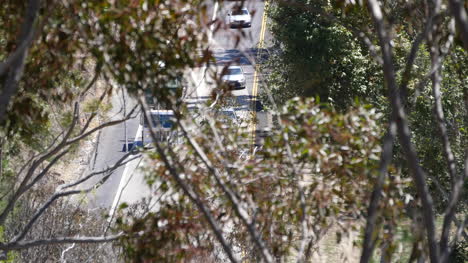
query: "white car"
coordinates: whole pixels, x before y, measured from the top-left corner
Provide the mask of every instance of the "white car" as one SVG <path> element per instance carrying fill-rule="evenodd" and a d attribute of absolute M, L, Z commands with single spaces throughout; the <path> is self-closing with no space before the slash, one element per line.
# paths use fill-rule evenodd
<path fill-rule="evenodd" d="M 241 67 L 239 66 L 229 66 L 227 69 L 226 73 L 222 77 L 222 81 L 228 85 L 230 87 L 234 89 L 243 89 L 246 87 L 246 83 L 244 73 Z"/>
<path fill-rule="evenodd" d="M 247 9 L 245 8 L 236 8 L 229 12 L 227 16 L 227 21 L 231 28 L 236 27 L 251 27 L 251 19 L 252 21 L 251 15 Z"/>

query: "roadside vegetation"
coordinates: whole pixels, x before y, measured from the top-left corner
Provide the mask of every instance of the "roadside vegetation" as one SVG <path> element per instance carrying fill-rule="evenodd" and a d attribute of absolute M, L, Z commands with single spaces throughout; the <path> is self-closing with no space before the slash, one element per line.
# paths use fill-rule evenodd
<path fill-rule="evenodd" d="M 258 132 L 255 119 L 243 126 L 212 114 L 200 119 L 193 116 L 205 110 L 235 108 L 232 93 L 217 72 L 209 40 L 227 25 L 220 19 L 213 21 L 207 12 L 210 2 L 191 0 L 133 1 L 30 0 L 5 2 L 0 9 L 0 261 L 9 262 L 229 262 L 310 262 L 323 260 L 373 262 L 468 262 L 467 224 L 468 128 L 468 25 L 466 4 L 459 0 L 409 1 L 345 1 L 267 0 L 266 10 L 272 41 L 267 47 L 269 56 L 266 62 L 254 68 L 267 73 L 259 82 L 260 95 L 248 102 L 254 107 L 259 99 L 272 118 L 272 125 Z M 138 158 L 145 159 L 144 176 L 153 193 L 137 204 L 121 204 L 116 214 L 109 218 L 106 209 L 89 209 L 86 202 L 113 174 L 115 170 Z M 102 170 L 90 169 L 94 141 L 101 130 L 138 117 L 145 121 L 153 141 L 152 148 L 136 148 Z M 166 83 L 177 81 L 195 67 L 204 67 L 217 88 L 198 113 L 180 101 L 180 93 L 164 88 Z M 147 105 L 147 95 L 173 113 L 172 127 L 180 137 L 176 144 L 161 140 Z M 137 106 L 117 110 L 113 101 L 125 91 Z M 241 30 L 235 30 L 239 41 L 242 37 Z M 322 254 L 339 253 L 332 258 Z"/>

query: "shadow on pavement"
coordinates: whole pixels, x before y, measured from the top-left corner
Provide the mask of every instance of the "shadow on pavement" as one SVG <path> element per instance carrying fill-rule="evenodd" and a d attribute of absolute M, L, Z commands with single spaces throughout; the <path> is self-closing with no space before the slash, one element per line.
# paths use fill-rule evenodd
<path fill-rule="evenodd" d="M 255 111 L 262 111 L 263 109 L 263 105 L 260 100 L 259 100 L 253 96 L 249 95 L 241 95 L 239 96 L 233 96 L 226 99 L 225 99 L 223 104 L 227 107 L 231 107 L 235 110 L 249 110 L 252 105 L 252 103 L 255 103 L 254 106 Z M 196 107 L 196 104 L 205 103 L 208 101 L 213 99 L 212 97 L 206 96 L 201 96 L 196 98 L 198 102 L 191 102 L 190 101 L 189 106 Z"/>
<path fill-rule="evenodd" d="M 256 48 L 250 48 L 242 51 L 235 49 L 230 49 L 222 51 L 214 52 L 213 55 L 215 59 L 217 65 L 224 65 L 230 63 L 241 65 L 250 65 L 261 64 L 265 63 L 269 56 L 269 50 L 265 48 L 260 49 Z"/>

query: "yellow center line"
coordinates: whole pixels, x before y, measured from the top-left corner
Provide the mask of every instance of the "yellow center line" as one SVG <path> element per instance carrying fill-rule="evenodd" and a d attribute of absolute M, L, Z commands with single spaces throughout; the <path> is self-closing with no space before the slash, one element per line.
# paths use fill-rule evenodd
<path fill-rule="evenodd" d="M 256 63 L 255 67 L 253 83 L 252 94 L 252 109 L 253 115 L 252 136 L 252 148 L 255 143 L 256 131 L 256 104 L 258 88 L 259 65 L 257 64 Z M 257 49 L 257 54 L 258 56 L 260 50 L 264 47 L 264 38 L 266 29 L 266 25 L 267 17 L 265 11 L 267 9 L 268 5 L 268 0 L 266 0 L 264 6 L 264 10 L 262 16 L 261 28 L 260 33 L 259 42 L 257 46 L 258 50 Z"/>

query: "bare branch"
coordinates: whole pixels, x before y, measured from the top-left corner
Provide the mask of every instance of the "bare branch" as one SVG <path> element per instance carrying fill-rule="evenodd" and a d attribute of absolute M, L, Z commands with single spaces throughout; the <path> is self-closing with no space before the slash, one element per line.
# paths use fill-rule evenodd
<path fill-rule="evenodd" d="M 76 244 L 74 243 L 72 243 L 69 247 L 62 251 L 61 255 L 60 262 L 66 262 L 64 258 L 65 258 L 65 253 L 74 248 Z"/>
<path fill-rule="evenodd" d="M 47 174 L 48 172 L 57 162 L 59 160 L 70 151 L 70 148 L 69 147 L 64 150 L 56 155 L 47 165 L 32 181 L 32 182 L 25 186 L 23 192 L 25 192 L 31 188 L 33 186 Z"/>
<path fill-rule="evenodd" d="M 417 56 L 417 53 L 419 49 L 419 47 L 423 39 L 424 39 L 425 33 L 422 33 L 418 35 L 413 43 L 405 66 L 405 70 L 403 74 L 401 83 L 400 84 L 401 96 L 404 102 L 407 97 L 407 86 L 409 82 L 414 62 Z M 429 27 L 429 22 L 428 24 L 427 22 L 425 31 L 427 31 Z M 432 16 L 430 19 L 432 20 Z"/>
<path fill-rule="evenodd" d="M 74 191 L 61 192 L 53 194 L 49 199 L 34 215 L 23 229 L 21 233 L 14 237 L 10 243 L 16 243 L 24 238 L 38 218 L 39 218 L 54 201 L 61 197 L 76 194 L 82 192 L 79 190 L 72 190 Z"/>
<path fill-rule="evenodd" d="M 456 166 L 455 159 L 449 139 L 443 110 L 441 88 L 442 77 L 441 75 L 442 61 L 439 44 L 440 37 L 438 35 L 437 31 L 440 25 L 432 25 L 430 34 L 427 35 L 427 41 L 429 45 L 429 49 L 431 58 L 431 71 L 432 91 L 434 98 L 434 113 L 436 121 L 437 122 L 443 147 L 443 151 L 447 162 L 447 166 L 452 182 L 452 190 L 450 194 L 449 203 L 446 209 L 444 219 L 440 241 L 440 254 L 443 262 L 448 258 L 449 250 L 448 246 L 450 230 L 452 222 L 455 216 L 455 208 L 461 193 L 461 189 L 463 185 L 463 180 L 459 183 L 456 173 Z M 440 1 L 435 1 L 432 18 L 440 12 Z"/>
<path fill-rule="evenodd" d="M 38 159 L 32 161 L 32 164 L 22 182 L 16 191 L 12 196 L 9 201 L 7 205 L 0 215 L 0 224 L 3 224 L 9 214 L 13 208 L 17 200 L 24 194 L 26 190 L 30 188 L 34 184 L 27 184 L 32 176 L 41 163 L 58 153 L 63 148 L 85 138 L 98 130 L 103 128 L 121 123 L 129 119 L 134 117 L 133 114 L 137 108 L 137 104 L 125 118 L 114 121 L 110 121 L 102 124 L 94 128 L 87 132 L 84 132 L 74 138 L 68 139 L 70 137 L 78 119 L 78 105 L 79 104 L 75 103 L 75 108 L 73 120 L 67 132 L 61 142 L 47 152 L 44 153 L 38 156 Z M 36 178 L 35 183 L 46 174 L 41 172 Z M 62 151 L 63 154 L 59 154 L 59 158 L 54 158 L 55 162 L 59 160 L 64 154 Z M 46 172 L 53 165 L 46 166 Z"/>
<path fill-rule="evenodd" d="M 93 173 L 84 178 L 69 184 L 61 185 L 57 188 L 58 192 L 54 193 L 49 199 L 34 215 L 23 229 L 23 231 L 15 237 L 13 239 L 11 243 L 15 243 L 23 239 L 34 224 L 41 215 L 51 206 L 53 202 L 59 198 L 63 197 L 77 194 L 82 193 L 88 193 L 100 187 L 112 174 L 112 172 L 123 164 L 123 160 L 130 154 L 130 153 L 124 156 L 125 158 L 121 158 L 115 165 L 104 170 L 100 172 Z M 109 174 L 104 177 L 99 181 L 93 185 L 85 189 L 79 189 L 64 191 L 60 191 L 69 187 L 78 185 L 83 182 L 95 175 L 108 172 Z M 136 158 L 135 156 L 132 160 Z"/>
<path fill-rule="evenodd" d="M 440 69 L 434 70 L 431 77 L 432 81 L 432 90 L 434 98 L 434 114 L 437 122 L 444 151 L 444 154 L 447 160 L 448 171 L 452 179 L 452 185 L 456 178 L 456 171 L 455 160 L 449 140 L 445 123 L 445 118 L 443 110 L 440 87 L 441 87 L 440 63 L 441 63 L 438 52 L 438 46 L 434 42 L 435 40 L 428 43 L 432 42 L 432 46 L 430 47 L 431 61 L 434 69 L 436 67 Z M 456 203 L 452 202 L 454 193 L 452 190 L 451 195 L 444 220 L 440 245 L 442 255 L 446 253 L 448 242 L 448 237 L 452 219 L 455 213 L 454 208 Z"/>
<path fill-rule="evenodd" d="M 468 215 L 465 215 L 465 219 L 462 221 L 457 223 L 457 228 L 455 236 L 453 240 L 452 241 L 452 245 L 456 245 L 455 244 L 460 238 L 462 235 L 466 242 L 468 240 L 468 236 L 466 232 L 466 226 L 468 223 Z"/>
<path fill-rule="evenodd" d="M 299 194 L 300 196 L 300 206 L 302 211 L 301 222 L 301 236 L 302 234 L 300 246 L 297 258 L 298 263 L 302 262 L 306 262 L 306 254 L 308 253 L 305 253 L 306 249 L 306 245 L 310 243 L 312 241 L 309 234 L 309 230 L 307 224 L 307 219 L 306 221 L 307 216 L 306 211 L 307 213 L 307 209 L 303 188 L 301 186 Z"/>

